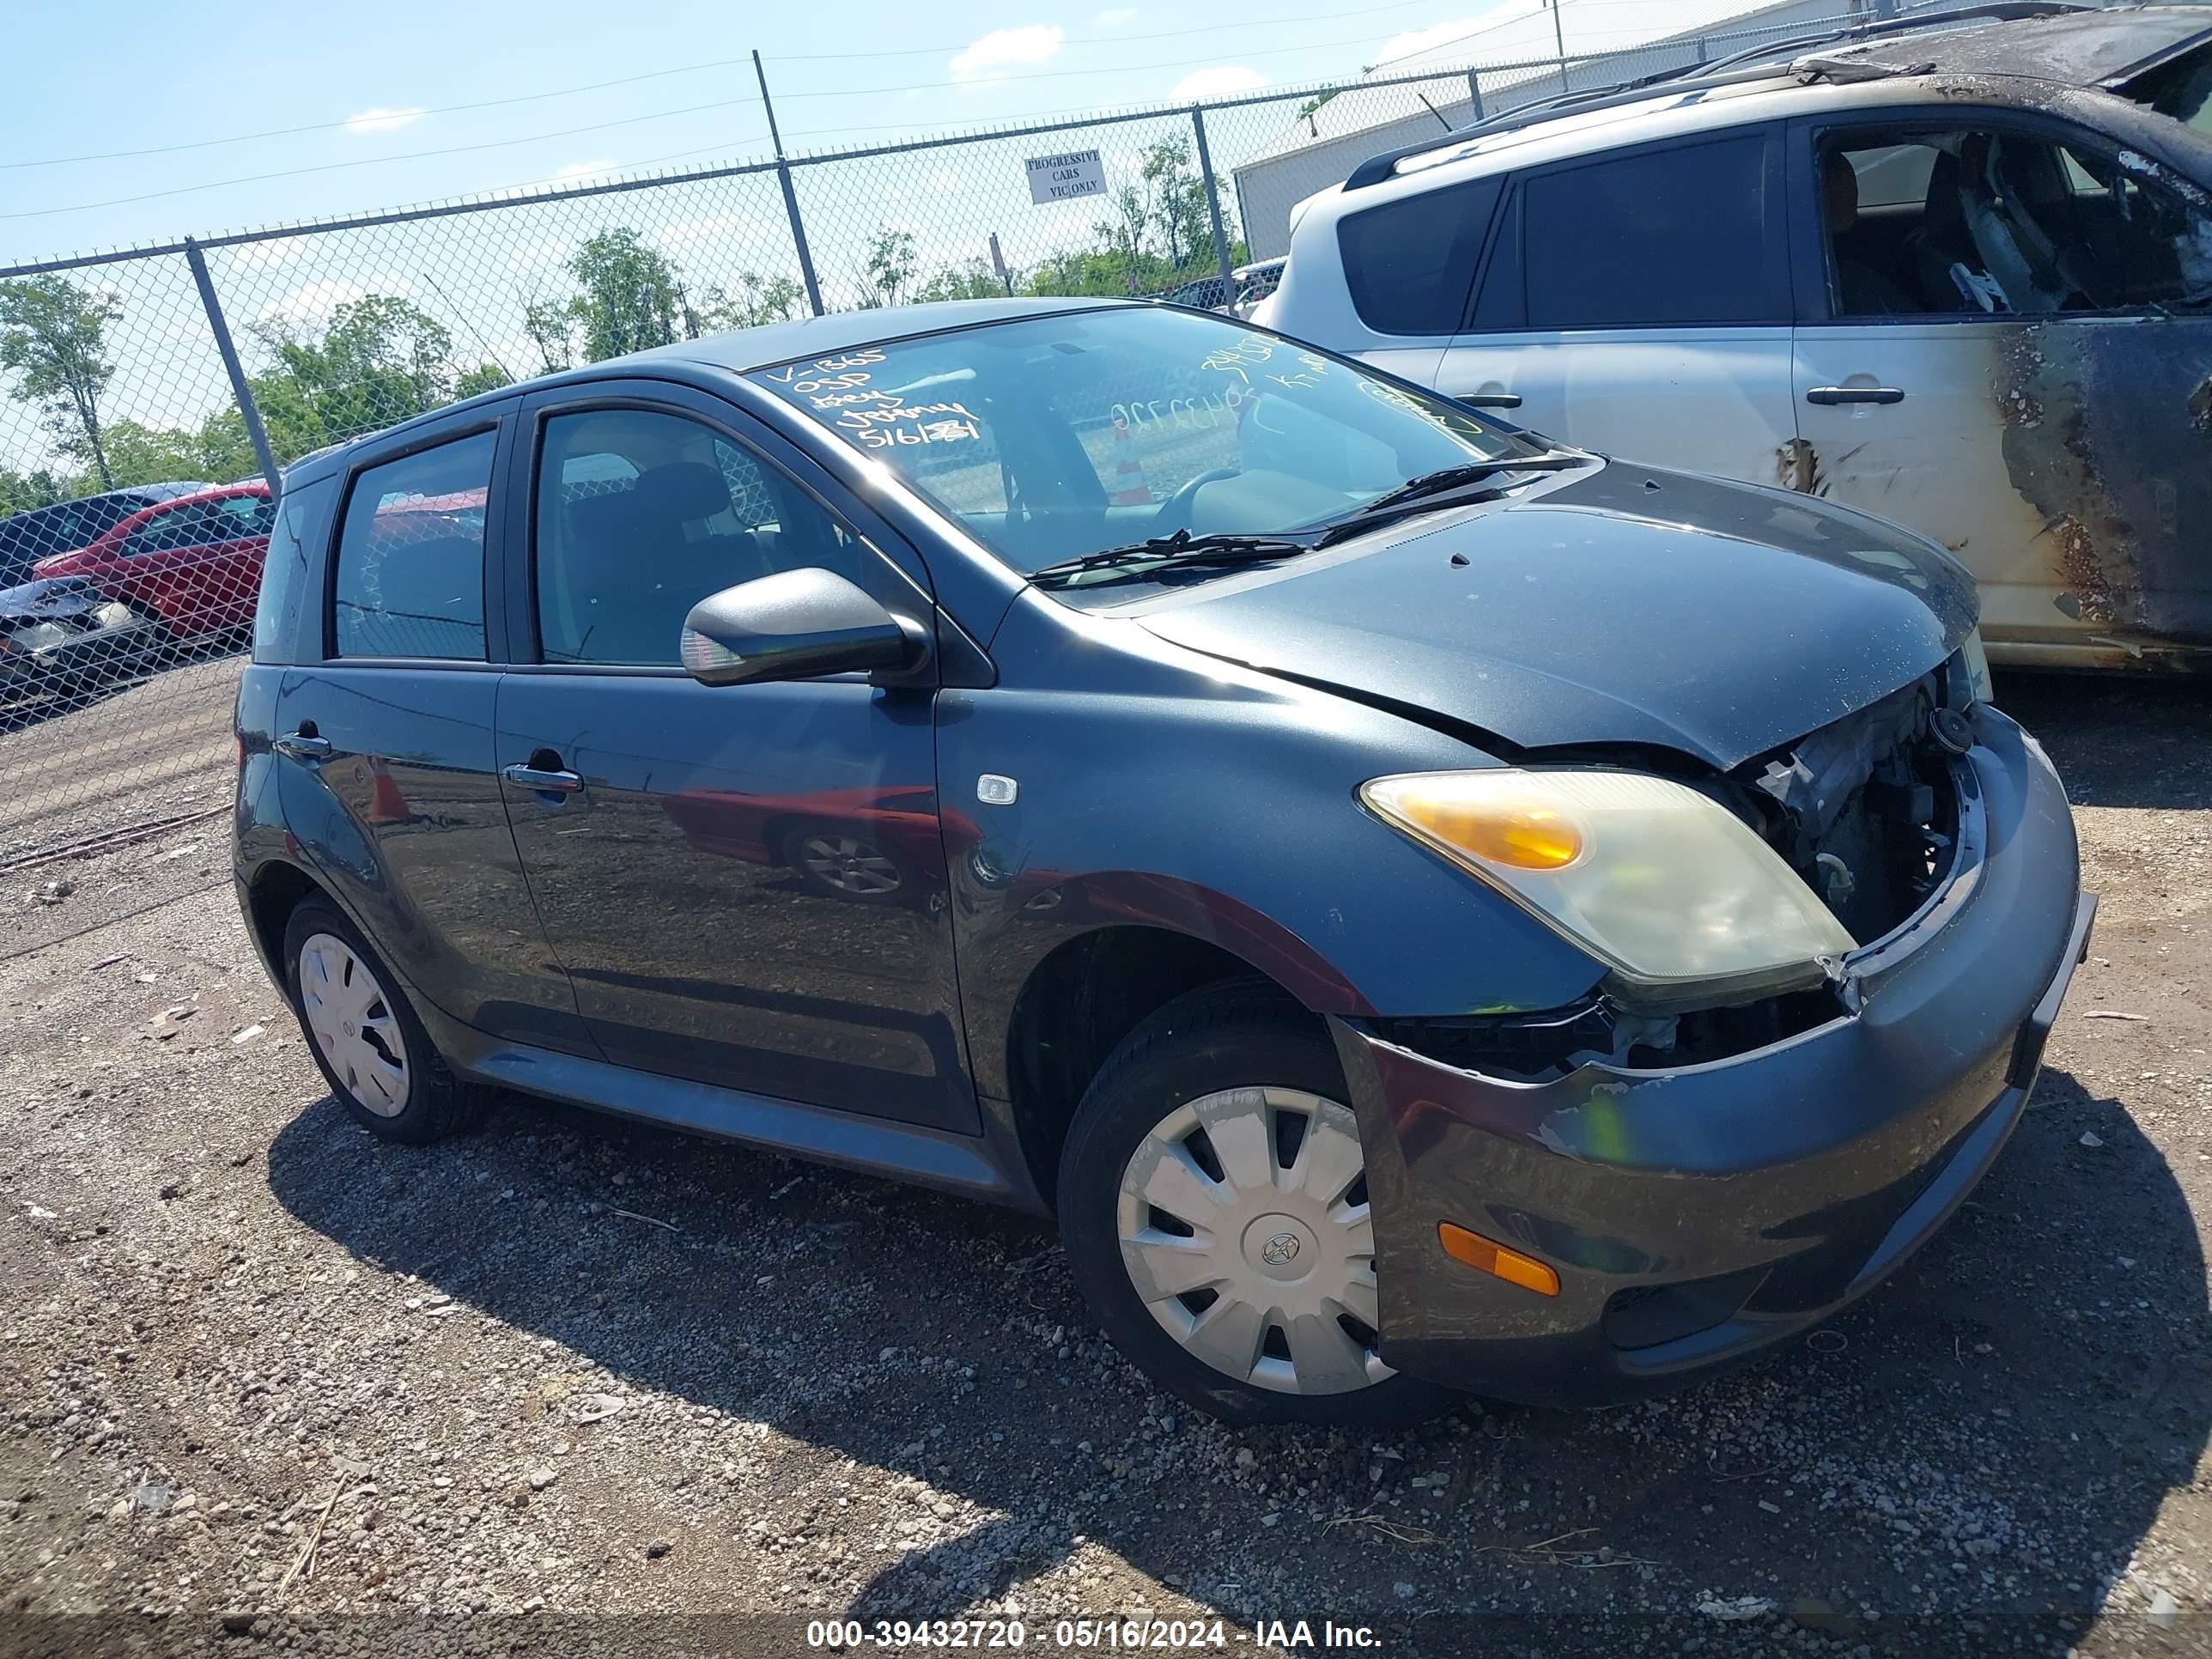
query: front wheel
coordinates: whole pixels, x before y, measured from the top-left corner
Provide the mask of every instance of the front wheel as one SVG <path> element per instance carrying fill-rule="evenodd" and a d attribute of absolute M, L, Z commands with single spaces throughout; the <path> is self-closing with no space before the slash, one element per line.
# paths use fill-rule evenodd
<path fill-rule="evenodd" d="M 1372 1427 L 1419 1421 L 1449 1407 L 1451 1392 L 1393 1371 L 1377 1352 L 1380 1315 L 1361 1139 L 1334 1049 L 1314 1020 L 1264 986 L 1208 987 L 1166 1006 L 1126 1038 L 1087 1091 L 1067 1139 L 1058 1182 L 1060 1224 L 1074 1277 L 1115 1346 L 1157 1382 L 1192 1405 L 1233 1424 L 1284 1420 Z"/>

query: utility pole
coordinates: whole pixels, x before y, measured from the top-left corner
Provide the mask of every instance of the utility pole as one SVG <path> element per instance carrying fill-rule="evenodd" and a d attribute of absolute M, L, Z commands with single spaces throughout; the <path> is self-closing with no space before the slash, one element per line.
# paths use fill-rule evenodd
<path fill-rule="evenodd" d="M 805 236 L 788 163 L 785 156 L 760 54 L 755 48 L 751 54 L 772 138 L 780 183 L 803 281 L 813 315 L 823 315 L 824 307 Z"/>

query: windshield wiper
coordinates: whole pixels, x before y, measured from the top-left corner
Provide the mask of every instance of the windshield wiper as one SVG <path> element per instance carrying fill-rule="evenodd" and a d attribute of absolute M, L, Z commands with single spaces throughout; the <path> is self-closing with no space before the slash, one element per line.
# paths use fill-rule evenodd
<path fill-rule="evenodd" d="M 1185 527 L 1164 537 L 1091 553 L 1043 567 L 1030 574 L 1034 581 L 1063 581 L 1091 571 L 1122 569 L 1133 577 L 1166 566 L 1231 565 L 1294 556 L 1312 550 L 1315 540 L 1276 534 L 1218 532 L 1195 534 Z"/>
<path fill-rule="evenodd" d="M 1528 457 L 1493 459 L 1454 465 L 1419 476 L 1362 505 L 1352 516 L 1356 519 L 1393 511 L 1407 504 L 1425 501 L 1507 472 L 1556 471 L 1583 464 L 1594 458 L 1574 452 L 1548 451 Z"/>

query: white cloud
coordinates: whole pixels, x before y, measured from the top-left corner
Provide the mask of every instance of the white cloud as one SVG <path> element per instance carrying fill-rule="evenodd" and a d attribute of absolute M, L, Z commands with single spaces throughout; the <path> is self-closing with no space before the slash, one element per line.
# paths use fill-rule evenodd
<path fill-rule="evenodd" d="M 317 326 L 327 322 L 338 307 L 359 301 L 372 294 L 410 298 L 415 293 L 415 285 L 405 277 L 388 273 L 372 274 L 365 285 L 344 280 L 325 279 L 306 283 L 264 307 L 256 316 L 257 323 Z"/>
<path fill-rule="evenodd" d="M 308 238 L 283 237 L 270 240 L 237 245 L 225 251 L 233 270 L 272 269 L 290 264 L 307 252 Z"/>
<path fill-rule="evenodd" d="M 350 116 L 344 123 L 347 131 L 359 135 L 393 131 L 411 125 L 427 112 L 422 106 L 390 107 L 374 106 Z"/>
<path fill-rule="evenodd" d="M 1255 90 L 1267 85 L 1267 78 L 1257 70 L 1242 65 L 1223 65 L 1195 70 L 1178 82 L 1169 94 L 1171 100 L 1182 101 L 1230 96 Z"/>
<path fill-rule="evenodd" d="M 1100 11 L 1096 20 L 1098 26 L 1109 28 L 1123 27 L 1134 21 L 1139 15 L 1138 9 L 1132 7 L 1116 7 Z"/>
<path fill-rule="evenodd" d="M 1386 40 L 1376 52 L 1376 62 L 1386 63 L 1456 41 L 1486 27 L 1479 19 L 1468 17 L 1438 23 L 1427 28 L 1402 33 Z"/>
<path fill-rule="evenodd" d="M 1042 64 L 1059 53 L 1066 32 L 1057 26 L 1033 25 L 995 30 L 981 36 L 949 62 L 952 79 L 962 83 L 1003 80 L 1011 68 Z"/>
<path fill-rule="evenodd" d="M 566 165 L 556 170 L 551 177 L 555 183 L 574 181 L 617 170 L 618 163 L 611 158 L 602 157 Z"/>

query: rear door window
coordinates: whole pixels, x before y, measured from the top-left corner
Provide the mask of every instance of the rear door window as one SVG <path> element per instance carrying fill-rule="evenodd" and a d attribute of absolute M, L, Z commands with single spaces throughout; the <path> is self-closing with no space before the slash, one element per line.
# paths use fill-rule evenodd
<path fill-rule="evenodd" d="M 1538 329 L 1714 325 L 1788 320 L 1784 224 L 1765 132 L 1624 155 L 1535 175 L 1524 185 L 1522 217 L 1528 325 Z"/>
<path fill-rule="evenodd" d="M 1360 319 L 1380 332 L 1413 335 L 1455 333 L 1460 327 L 1478 258 L 1501 191 L 1503 180 L 1493 178 L 1427 191 L 1347 216 L 1339 224 L 1338 237 L 1348 289 Z"/>
<path fill-rule="evenodd" d="M 364 470 L 354 480 L 336 556 L 332 599 L 331 637 L 336 656 L 477 660 L 486 658 L 483 602 L 485 517 L 496 434 L 487 430 Z"/>

